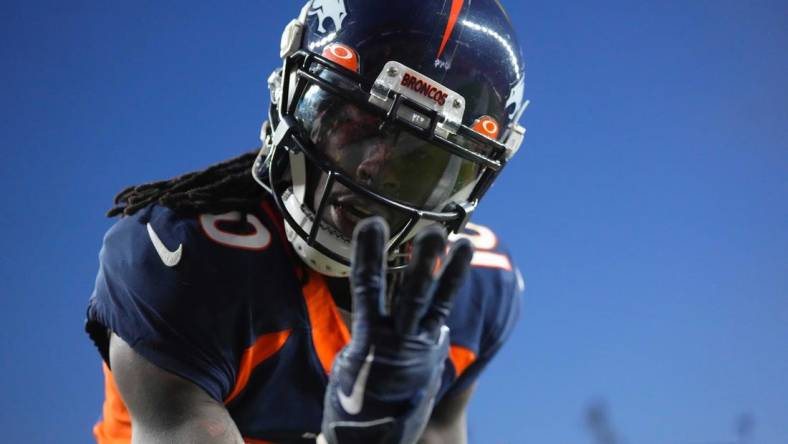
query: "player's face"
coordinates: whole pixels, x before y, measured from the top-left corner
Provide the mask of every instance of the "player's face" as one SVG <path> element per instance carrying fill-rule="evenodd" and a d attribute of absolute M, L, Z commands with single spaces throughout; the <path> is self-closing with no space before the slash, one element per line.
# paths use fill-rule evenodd
<path fill-rule="evenodd" d="M 370 189 L 381 191 L 386 196 L 398 195 L 401 191 L 400 172 L 394 154 L 395 147 L 391 136 L 380 130 L 378 120 L 362 112 L 354 106 L 346 105 L 340 109 L 329 134 L 323 141 L 322 148 L 325 155 L 345 173 L 349 175 L 358 183 Z M 394 230 L 402 227 L 408 221 L 405 216 L 391 211 L 383 205 L 378 205 L 338 183 L 333 188 L 328 196 L 327 218 L 329 223 L 340 230 L 347 238 L 351 237 L 354 227 L 360 220 L 375 215 L 383 216 Z M 315 209 L 319 206 L 328 175 L 322 171 L 317 185 L 313 204 Z"/>

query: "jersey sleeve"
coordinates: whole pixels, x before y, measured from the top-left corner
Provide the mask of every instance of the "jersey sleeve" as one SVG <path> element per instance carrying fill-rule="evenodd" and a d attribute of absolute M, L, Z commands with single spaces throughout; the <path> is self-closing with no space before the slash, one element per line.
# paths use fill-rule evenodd
<path fill-rule="evenodd" d="M 448 324 L 451 330 L 451 345 L 450 360 L 452 365 L 448 377 L 453 380 L 446 388 L 445 396 L 450 396 L 461 393 L 473 385 L 481 373 L 501 348 L 512 333 L 521 313 L 522 299 L 524 284 L 520 273 L 505 247 L 496 241 L 494 248 L 482 249 L 477 248 L 472 263 L 472 268 L 465 283 L 456 296 Z"/>
<path fill-rule="evenodd" d="M 234 323 L 243 329 L 243 317 L 238 315 L 238 302 L 220 296 L 222 275 L 220 266 L 211 261 L 201 260 L 199 228 L 192 219 L 181 218 L 168 209 L 153 207 L 119 221 L 106 234 L 100 254 L 100 267 L 88 308 L 87 327 L 107 362 L 108 331 L 114 332 L 142 356 L 159 367 L 193 382 L 220 402 L 230 391 L 236 374 L 235 363 L 240 358 L 233 348 L 233 329 L 225 328 Z"/>

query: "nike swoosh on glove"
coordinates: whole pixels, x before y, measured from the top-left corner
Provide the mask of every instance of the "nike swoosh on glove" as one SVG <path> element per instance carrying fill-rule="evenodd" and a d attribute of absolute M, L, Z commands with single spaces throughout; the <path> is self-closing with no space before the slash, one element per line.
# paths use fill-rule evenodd
<path fill-rule="evenodd" d="M 413 254 L 390 310 L 386 306 L 386 268 L 385 245 L 388 239 L 388 227 L 382 218 L 376 217 L 360 222 L 354 233 L 354 252 L 351 275 L 351 289 L 353 300 L 352 340 L 336 357 L 325 396 L 321 438 L 317 441 L 330 444 L 383 443 L 400 444 L 416 442 L 426 426 L 438 391 L 449 346 L 449 333 L 445 321 L 450 311 L 453 297 L 465 278 L 473 252 L 470 242 L 462 240 L 455 243 L 437 277 L 434 273 L 436 262 L 447 246 L 443 230 L 436 226 L 425 230 L 415 239 Z"/>

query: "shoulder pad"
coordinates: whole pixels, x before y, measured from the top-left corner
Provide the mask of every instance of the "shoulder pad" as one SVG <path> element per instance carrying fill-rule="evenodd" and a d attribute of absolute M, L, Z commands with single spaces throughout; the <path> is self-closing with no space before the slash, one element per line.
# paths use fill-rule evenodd
<path fill-rule="evenodd" d="M 243 215 L 238 212 L 193 217 L 183 216 L 165 207 L 154 205 L 120 220 L 107 232 L 100 255 L 100 268 L 88 311 L 88 322 L 98 323 L 115 332 L 139 353 L 158 366 L 195 382 L 220 401 L 232 387 L 234 372 L 244 348 L 260 334 L 289 328 L 298 316 L 298 302 L 292 297 L 300 288 L 293 266 L 271 221 L 266 219 L 265 211 Z M 239 325 L 240 320 L 249 325 Z"/>

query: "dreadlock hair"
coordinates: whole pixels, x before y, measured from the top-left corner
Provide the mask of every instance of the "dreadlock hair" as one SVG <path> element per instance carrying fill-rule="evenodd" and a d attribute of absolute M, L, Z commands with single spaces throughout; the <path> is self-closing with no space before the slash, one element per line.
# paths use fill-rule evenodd
<path fill-rule="evenodd" d="M 251 169 L 257 154 L 257 149 L 226 161 L 218 163 L 200 171 L 192 172 L 167 180 L 127 187 L 114 198 L 115 205 L 107 213 L 107 217 L 128 216 L 153 203 L 158 203 L 175 211 L 188 214 L 207 213 L 221 213 L 234 210 L 250 209 L 260 204 L 264 191 L 253 179 Z"/>

